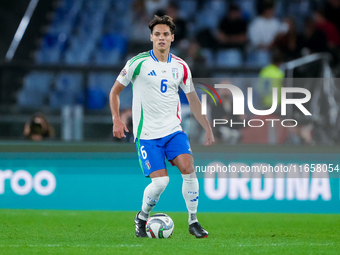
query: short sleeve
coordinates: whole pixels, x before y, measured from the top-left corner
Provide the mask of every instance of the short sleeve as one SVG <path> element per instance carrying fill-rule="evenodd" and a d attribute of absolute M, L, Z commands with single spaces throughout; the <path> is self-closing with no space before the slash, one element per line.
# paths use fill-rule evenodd
<path fill-rule="evenodd" d="M 116 80 L 120 82 L 122 85 L 127 86 L 131 81 L 133 73 L 133 69 L 129 66 L 129 60 L 121 71 Z"/>
<path fill-rule="evenodd" d="M 194 87 L 192 80 L 192 77 L 190 69 L 186 63 L 181 63 L 180 61 L 180 63 L 183 67 L 183 79 L 181 81 L 180 86 L 182 90 L 183 90 L 185 94 L 192 92 L 195 90 Z"/>

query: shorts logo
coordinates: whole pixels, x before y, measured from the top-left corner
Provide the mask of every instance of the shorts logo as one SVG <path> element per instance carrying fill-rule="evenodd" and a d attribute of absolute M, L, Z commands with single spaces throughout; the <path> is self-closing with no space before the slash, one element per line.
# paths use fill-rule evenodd
<path fill-rule="evenodd" d="M 179 79 L 178 78 L 178 68 L 172 68 L 172 73 L 175 80 Z"/>
<path fill-rule="evenodd" d="M 126 76 L 127 72 L 125 69 L 123 69 L 120 74 L 120 76 L 122 76 L 124 78 Z"/>
<path fill-rule="evenodd" d="M 145 164 L 148 170 L 150 170 L 151 166 L 149 160 L 146 160 Z"/>

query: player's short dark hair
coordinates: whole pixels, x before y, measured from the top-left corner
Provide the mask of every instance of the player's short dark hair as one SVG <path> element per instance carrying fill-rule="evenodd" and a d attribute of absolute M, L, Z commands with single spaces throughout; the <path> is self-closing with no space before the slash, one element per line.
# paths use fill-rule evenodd
<path fill-rule="evenodd" d="M 151 31 L 151 35 L 153 33 L 153 29 L 156 25 L 160 24 L 164 24 L 170 27 L 171 34 L 175 34 L 174 33 L 176 26 L 173 21 L 173 20 L 170 16 L 166 15 L 160 16 L 154 15 L 154 19 L 149 23 L 149 27 Z"/>

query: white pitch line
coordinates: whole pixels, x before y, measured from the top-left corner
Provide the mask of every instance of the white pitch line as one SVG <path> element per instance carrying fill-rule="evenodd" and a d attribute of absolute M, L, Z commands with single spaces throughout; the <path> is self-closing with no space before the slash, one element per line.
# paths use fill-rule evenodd
<path fill-rule="evenodd" d="M 92 245 L 62 245 L 56 244 L 38 245 L 27 244 L 23 245 L 0 245 L 0 247 L 82 247 L 84 248 L 88 247 L 90 248 L 94 246 Z M 96 247 L 105 248 L 126 247 L 139 247 L 143 246 L 138 244 L 136 245 L 132 245 L 122 244 L 120 245 L 96 245 Z"/>
<path fill-rule="evenodd" d="M 253 247 L 258 246 L 256 247 L 267 246 L 299 246 L 303 245 L 316 246 L 314 245 L 321 246 L 329 246 L 334 245 L 333 243 L 327 244 L 313 244 L 315 243 L 307 244 L 302 243 L 298 244 L 297 243 L 289 244 L 275 244 L 271 243 L 273 244 L 266 244 L 250 245 L 231 245 L 231 246 L 248 247 Z M 221 245 L 224 247 L 228 247 L 230 245 Z"/>
<path fill-rule="evenodd" d="M 271 243 L 273 244 L 268 244 L 248 245 L 241 245 L 243 244 L 235 245 L 220 245 L 219 247 L 251 247 L 272 246 L 300 246 L 304 245 L 315 246 L 330 246 L 334 245 L 333 243 L 323 244 L 319 244 L 315 243 L 307 244 L 299 243 L 301 244 L 277 244 Z M 92 245 L 68 245 L 52 244 L 40 245 L 26 244 L 24 245 L 0 245 L 0 247 L 9 247 L 7 248 L 16 247 L 75 247 L 90 248 L 94 246 Z M 103 248 L 108 248 L 127 247 L 140 247 L 144 246 L 140 244 L 134 245 L 123 244 L 119 245 L 95 245 L 96 247 Z M 200 245 L 198 246 L 202 246 L 204 245 Z"/>

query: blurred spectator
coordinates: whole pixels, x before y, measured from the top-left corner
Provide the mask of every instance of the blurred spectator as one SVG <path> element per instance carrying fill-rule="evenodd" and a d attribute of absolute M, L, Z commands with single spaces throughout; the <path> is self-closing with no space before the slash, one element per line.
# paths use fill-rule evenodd
<path fill-rule="evenodd" d="M 207 0 L 196 0 L 197 2 L 197 10 L 202 10 L 204 7 L 207 1 L 208 3 L 208 0 Z"/>
<path fill-rule="evenodd" d="M 189 66 L 191 66 L 193 71 L 192 76 L 195 77 L 205 77 L 201 74 L 203 73 L 195 73 L 195 69 L 197 68 L 202 72 L 202 71 L 200 67 L 205 66 L 206 62 L 206 59 L 202 53 L 202 51 L 200 45 L 195 41 L 191 41 L 187 50 L 183 56 Z M 209 73 L 205 74 L 208 75 L 208 74 Z"/>
<path fill-rule="evenodd" d="M 217 40 L 220 47 L 231 48 L 238 48 L 244 50 L 247 40 L 247 22 L 243 19 L 242 15 L 242 11 L 237 4 L 233 3 L 229 5 L 227 16 L 220 22 L 218 30 Z"/>
<path fill-rule="evenodd" d="M 325 17 L 336 26 L 339 33 L 340 33 L 340 0 L 327 0 L 325 4 Z"/>
<path fill-rule="evenodd" d="M 340 38 L 339 33 L 335 25 L 331 22 L 326 19 L 323 11 L 321 10 L 316 10 L 314 13 L 314 17 L 316 29 L 320 30 L 326 35 L 328 47 L 331 49 L 337 48 L 340 44 Z"/>
<path fill-rule="evenodd" d="M 257 92 L 259 93 L 259 97 L 260 101 L 259 108 L 266 109 L 270 109 L 272 105 L 273 101 L 273 94 L 272 92 L 273 88 L 277 88 L 277 102 L 279 106 L 281 99 L 281 94 L 282 80 L 284 77 L 284 73 L 279 67 L 284 61 L 282 52 L 276 49 L 275 49 L 272 54 L 271 64 L 261 69 L 259 76 L 259 83 L 257 87 Z"/>
<path fill-rule="evenodd" d="M 156 12 L 160 10 L 165 10 L 168 4 L 168 0 L 135 0 L 133 6 L 133 11 L 137 12 L 141 12 L 146 14 L 147 15 L 147 19 L 152 19 Z"/>
<path fill-rule="evenodd" d="M 254 48 L 263 49 L 267 49 L 271 48 L 273 42 L 278 33 L 286 32 L 288 29 L 287 25 L 280 22 L 274 15 L 274 5 L 271 3 L 267 3 L 263 8 L 263 12 L 251 22 L 248 32 L 251 45 Z"/>
<path fill-rule="evenodd" d="M 327 43 L 327 39 L 325 33 L 320 30 L 316 28 L 315 22 L 311 19 L 307 19 L 305 23 L 304 44 L 303 55 L 315 53 L 320 52 L 324 52 L 329 51 Z"/>
<path fill-rule="evenodd" d="M 253 0 L 255 3 L 256 12 L 259 14 L 263 13 L 263 12 L 267 7 L 269 5 L 274 5 L 275 3 L 275 1 L 273 0 Z M 284 0 L 287 2 L 289 2 L 289 0 Z"/>
<path fill-rule="evenodd" d="M 31 119 L 25 124 L 24 131 L 24 135 L 27 139 L 36 141 L 40 141 L 44 139 L 50 138 L 54 136 L 54 131 L 53 127 L 52 127 L 42 113 L 38 113 L 34 115 L 33 115 Z"/>
<path fill-rule="evenodd" d="M 284 22 L 286 23 L 288 27 L 288 31 L 285 33 L 281 33 L 277 35 L 272 46 L 279 49 L 285 56 L 285 61 L 289 61 L 301 57 L 301 51 L 303 47 L 303 35 L 299 33 L 298 32 L 295 25 L 293 18 L 287 18 Z"/>
<path fill-rule="evenodd" d="M 182 40 L 187 39 L 188 36 L 187 31 L 187 25 L 186 21 L 179 16 L 179 8 L 178 4 L 174 2 L 170 2 L 166 10 L 166 15 L 171 16 L 176 26 L 175 33 L 175 39 L 173 43 L 171 43 L 175 46 L 181 43 Z"/>
<path fill-rule="evenodd" d="M 199 44 L 204 48 L 209 48 L 213 50 L 216 50 L 217 48 L 217 43 L 215 38 L 213 35 L 211 30 L 207 28 L 205 28 L 201 30 L 196 34 L 196 39 Z"/>
<path fill-rule="evenodd" d="M 143 1 L 145 5 L 145 9 L 149 19 L 152 19 L 155 14 L 158 10 L 164 10 L 167 8 L 168 4 L 168 0 L 141 0 Z M 177 24 L 176 25 L 177 27 Z"/>
<path fill-rule="evenodd" d="M 129 35 L 129 39 L 134 42 L 141 44 L 145 43 L 150 42 L 150 28 L 149 30 L 148 25 L 149 23 L 151 18 L 149 17 L 146 9 L 145 2 L 144 0 L 136 0 L 133 5 L 132 26 Z"/>

